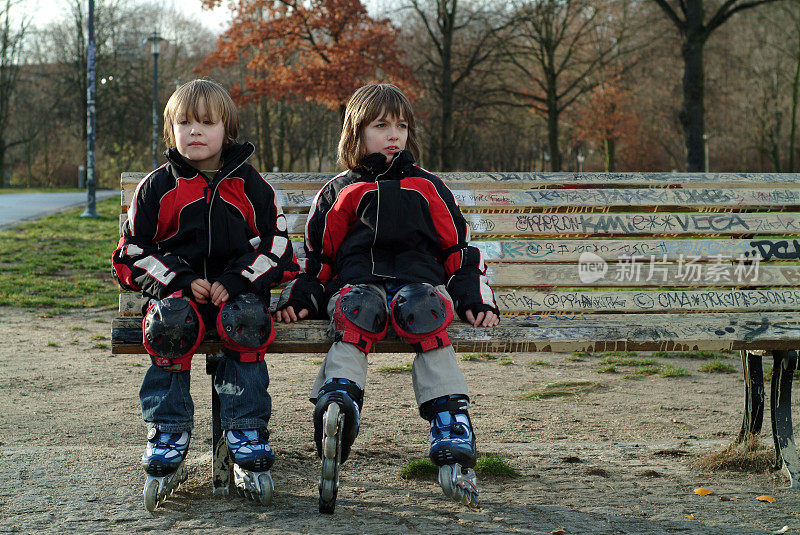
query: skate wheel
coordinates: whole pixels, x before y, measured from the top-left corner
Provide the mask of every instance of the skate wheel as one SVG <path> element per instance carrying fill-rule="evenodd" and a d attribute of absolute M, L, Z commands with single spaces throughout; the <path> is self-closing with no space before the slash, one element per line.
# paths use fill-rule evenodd
<path fill-rule="evenodd" d="M 334 479 L 323 479 L 322 484 L 320 488 L 320 500 L 326 502 L 332 502 L 335 497 L 336 488 Z M 333 508 L 333 504 L 331 507 L 331 513 Z"/>
<path fill-rule="evenodd" d="M 335 458 L 331 459 L 325 458 L 322 462 L 322 480 L 334 480 L 336 477 L 336 462 Z"/>
<path fill-rule="evenodd" d="M 319 512 L 325 514 L 333 514 L 335 507 L 335 501 L 330 501 L 326 502 L 320 496 L 319 501 Z"/>
<path fill-rule="evenodd" d="M 329 437 L 332 437 L 336 435 L 338 430 L 338 422 L 340 409 L 338 403 L 331 403 L 327 408 L 323 418 L 324 434 Z"/>
<path fill-rule="evenodd" d="M 455 497 L 454 493 L 455 489 L 452 482 L 453 480 L 453 467 L 449 465 L 444 465 L 439 468 L 438 480 L 444 494 L 449 498 L 454 499 Z"/>
<path fill-rule="evenodd" d="M 148 512 L 153 512 L 158 505 L 158 499 L 159 481 L 156 479 L 148 479 L 143 490 L 144 505 Z"/>
<path fill-rule="evenodd" d="M 324 438 L 323 449 L 323 455 L 325 459 L 335 459 L 336 455 L 337 447 L 337 436 L 329 436 Z"/>
<path fill-rule="evenodd" d="M 265 472 L 258 477 L 258 481 L 260 489 L 259 500 L 262 505 L 267 506 L 271 504 L 274 493 L 274 484 L 270 472 Z"/>

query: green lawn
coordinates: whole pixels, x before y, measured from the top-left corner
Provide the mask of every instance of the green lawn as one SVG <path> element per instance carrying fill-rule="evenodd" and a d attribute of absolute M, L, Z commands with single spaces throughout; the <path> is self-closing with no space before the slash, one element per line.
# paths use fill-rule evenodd
<path fill-rule="evenodd" d="M 16 306 L 30 308 L 45 308 L 53 310 L 84 307 L 113 306 L 117 303 L 118 290 L 111 274 L 110 258 L 118 240 L 119 198 L 112 198 L 97 203 L 97 209 L 102 218 L 81 218 L 84 208 L 67 211 L 0 232 L 0 306 Z"/>

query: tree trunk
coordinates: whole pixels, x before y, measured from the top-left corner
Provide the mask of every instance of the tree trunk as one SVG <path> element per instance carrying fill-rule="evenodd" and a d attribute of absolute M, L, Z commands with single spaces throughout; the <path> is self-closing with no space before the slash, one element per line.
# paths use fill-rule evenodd
<path fill-rule="evenodd" d="M 791 115 L 789 143 L 788 149 L 789 153 L 788 172 L 795 172 L 795 156 L 797 151 L 795 147 L 796 131 L 797 126 L 796 122 L 798 105 L 798 87 L 800 84 L 800 36 L 798 36 L 797 45 L 797 49 L 795 59 L 796 63 L 795 67 L 795 71 L 792 83 L 792 92 Z"/>
<path fill-rule="evenodd" d="M 453 25 L 455 14 L 455 5 L 452 13 L 447 11 L 447 5 L 439 5 L 439 23 L 442 30 L 442 53 L 441 57 L 442 65 L 440 74 L 441 108 L 439 151 L 438 171 L 452 171 L 454 157 L 452 145 L 453 109 L 454 88 L 452 78 L 452 59 Z"/>
<path fill-rule="evenodd" d="M 704 39 L 688 36 L 682 51 L 684 62 L 683 91 L 683 103 L 680 115 L 680 120 L 683 127 L 687 152 L 687 172 L 705 171 L 703 139 L 704 132 L 704 77 L 703 54 Z"/>
<path fill-rule="evenodd" d="M 275 166 L 275 160 L 273 155 L 273 151 L 271 139 L 271 132 L 270 113 L 269 106 L 266 100 L 262 98 L 259 103 L 258 112 L 259 139 L 261 168 L 262 172 L 271 172 Z"/>
<path fill-rule="evenodd" d="M 607 138 L 603 140 L 604 172 L 613 172 L 615 168 L 615 156 L 616 146 L 615 139 L 611 138 Z"/>

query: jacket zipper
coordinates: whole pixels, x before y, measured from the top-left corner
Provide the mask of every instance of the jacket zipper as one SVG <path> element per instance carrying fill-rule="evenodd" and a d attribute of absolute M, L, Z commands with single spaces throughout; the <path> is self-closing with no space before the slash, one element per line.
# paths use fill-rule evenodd
<path fill-rule="evenodd" d="M 372 263 L 372 274 L 376 276 L 390 278 L 397 278 L 388 275 L 384 275 L 376 273 L 376 268 L 374 256 L 374 248 L 377 240 L 378 232 L 378 228 L 380 217 L 380 193 L 381 187 L 379 182 L 379 178 L 383 177 L 391 170 L 398 158 L 396 156 L 390 164 L 390 166 L 383 172 L 375 176 L 375 179 L 377 195 L 377 201 L 376 216 L 375 229 L 372 247 L 370 251 Z"/>

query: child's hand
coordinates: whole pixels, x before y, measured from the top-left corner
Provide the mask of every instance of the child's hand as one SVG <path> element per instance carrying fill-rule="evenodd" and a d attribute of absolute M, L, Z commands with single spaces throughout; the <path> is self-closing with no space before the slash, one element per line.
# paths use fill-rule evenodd
<path fill-rule="evenodd" d="M 471 310 L 466 310 L 465 315 L 469 323 L 476 327 L 495 327 L 499 322 L 499 317 L 492 311 L 479 312 L 476 317 Z"/>
<path fill-rule="evenodd" d="M 296 322 L 307 317 L 308 315 L 308 310 L 304 308 L 297 313 L 295 313 L 293 306 L 289 306 L 284 309 L 276 311 L 275 316 L 276 321 L 281 322 L 287 323 Z"/>
<path fill-rule="evenodd" d="M 211 301 L 215 306 L 219 306 L 224 303 L 229 299 L 229 294 L 225 287 L 218 281 L 214 282 L 210 289 L 210 297 Z"/>
<path fill-rule="evenodd" d="M 206 279 L 197 278 L 191 282 L 191 290 L 195 300 L 199 303 L 203 304 L 207 303 L 211 295 L 212 286 Z"/>

